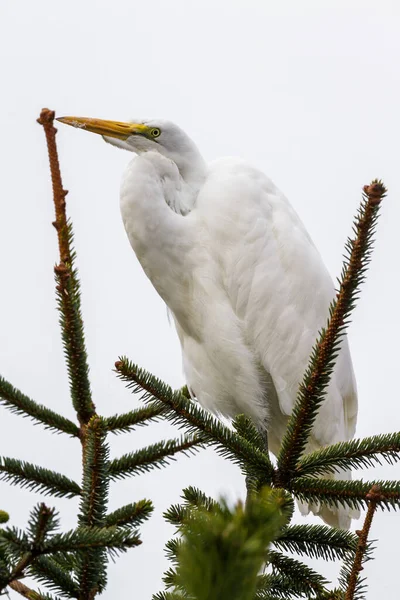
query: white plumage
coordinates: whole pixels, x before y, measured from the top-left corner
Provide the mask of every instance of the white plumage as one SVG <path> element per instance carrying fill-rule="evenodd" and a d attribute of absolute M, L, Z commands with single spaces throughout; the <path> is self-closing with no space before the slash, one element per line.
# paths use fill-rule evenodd
<path fill-rule="evenodd" d="M 250 416 L 260 428 L 267 427 L 270 450 L 276 454 L 315 340 L 321 327 L 326 324 L 329 305 L 335 294 L 333 283 L 311 239 L 291 205 L 268 177 L 239 159 L 226 158 L 207 165 L 194 144 L 175 124 L 162 121 L 122 123 L 65 117 L 63 121 L 102 134 L 108 142 L 137 153 L 126 169 L 121 186 L 121 213 L 130 242 L 146 274 L 173 314 L 182 349 L 184 371 L 189 386 L 202 405 L 213 412 L 229 417 L 242 413 Z M 308 450 L 349 439 L 354 436 L 357 414 L 357 394 L 348 344 L 345 338 L 327 395 L 315 424 Z M 348 510 L 302 505 L 302 512 L 312 510 L 330 524 L 348 528 L 351 516 Z M 339 474 L 341 478 L 351 477 L 348 472 Z"/>

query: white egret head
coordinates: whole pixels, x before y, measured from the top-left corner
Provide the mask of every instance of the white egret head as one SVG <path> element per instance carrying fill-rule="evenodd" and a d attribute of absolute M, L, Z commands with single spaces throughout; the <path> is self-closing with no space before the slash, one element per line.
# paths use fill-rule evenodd
<path fill-rule="evenodd" d="M 151 151 L 161 154 L 175 163 L 183 177 L 188 168 L 192 169 L 196 163 L 202 164 L 203 160 L 196 146 L 186 133 L 175 124 L 165 120 L 143 120 L 131 122 L 122 122 L 80 117 L 72 117 L 68 116 L 56 119 L 66 124 L 91 132 L 100 134 L 106 142 L 126 150 L 139 154 Z"/>

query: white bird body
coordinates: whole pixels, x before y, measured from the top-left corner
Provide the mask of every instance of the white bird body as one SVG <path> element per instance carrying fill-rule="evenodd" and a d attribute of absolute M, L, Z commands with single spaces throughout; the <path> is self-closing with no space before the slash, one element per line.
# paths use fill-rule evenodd
<path fill-rule="evenodd" d="M 329 305 L 335 295 L 334 285 L 311 239 L 293 208 L 268 177 L 242 160 L 231 158 L 221 159 L 207 166 L 193 142 L 176 126 L 168 122 L 152 121 L 138 127 L 156 128 L 160 139 L 157 143 L 146 136 L 133 135 L 124 142 L 105 136 L 106 141 L 139 153 L 128 165 L 122 181 L 120 203 L 122 218 L 131 244 L 146 274 L 173 314 L 182 349 L 184 370 L 188 384 L 202 405 L 215 413 L 230 417 L 243 413 L 251 417 L 260 428 L 267 428 L 270 451 L 277 453 L 319 330 L 327 323 Z M 314 426 L 308 450 L 349 439 L 354 436 L 357 412 L 357 393 L 348 343 L 344 340 L 327 394 Z M 348 528 L 351 515 L 349 510 L 302 505 L 303 513 L 310 509 L 331 524 Z M 351 473 L 345 472 L 336 476 L 347 479 Z"/>

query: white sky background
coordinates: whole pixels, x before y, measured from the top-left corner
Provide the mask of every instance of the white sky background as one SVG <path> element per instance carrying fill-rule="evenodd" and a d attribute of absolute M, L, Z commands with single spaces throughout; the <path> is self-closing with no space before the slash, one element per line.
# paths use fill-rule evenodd
<path fill-rule="evenodd" d="M 28 395 L 73 418 L 55 307 L 53 266 L 57 258 L 56 234 L 51 225 L 53 210 L 43 132 L 35 121 L 43 105 L 56 109 L 57 113 L 117 119 L 162 117 L 176 121 L 193 137 L 208 160 L 224 155 L 240 155 L 264 170 L 285 192 L 305 222 L 333 276 L 339 274 L 344 243 L 360 198 L 360 188 L 374 177 L 382 177 L 390 191 L 383 208 L 371 270 L 355 315 L 350 337 L 360 396 L 358 436 L 400 430 L 399 398 L 394 384 L 398 373 L 398 243 L 399 203 L 400 9 L 397 2 L 309 1 L 158 0 L 70 2 L 1 0 L 0 11 L 1 94 L 0 259 L 2 286 L 0 297 L 0 372 Z M 119 180 L 130 155 L 103 143 L 99 137 L 61 126 L 58 140 L 69 211 L 74 223 L 94 399 L 101 415 L 127 411 L 137 404 L 112 372 L 114 361 L 123 353 L 176 387 L 183 383 L 179 345 L 174 330 L 168 325 L 165 307 L 146 278 L 129 246 L 119 214 Z M 172 467 L 112 485 L 111 508 L 148 496 L 155 502 L 155 515 L 142 530 L 143 545 L 111 564 L 106 598 L 133 596 L 145 600 L 162 587 L 161 575 L 166 566 L 162 547 L 173 531 L 162 519 L 162 512 L 179 497 L 182 488 L 193 483 L 212 495 L 244 496 L 244 484 L 237 469 L 208 450 L 191 459 L 181 458 Z M 2 409 L 0 420 L 0 454 L 27 459 L 80 479 L 80 446 L 75 440 L 53 435 Z M 374 521 L 372 537 L 378 539 L 374 562 L 365 570 L 370 586 L 369 598 L 397 599 L 399 515 L 382 513 Z M 13 523 L 23 525 L 32 506 L 43 497 L 0 483 L 0 508 L 10 511 Z M 175 433 L 163 423 L 112 440 L 112 457 Z M 78 502 L 46 499 L 61 508 L 63 528 L 73 527 Z M 384 466 L 363 476 L 400 479 L 400 469 Z M 324 572 L 335 578 L 338 566 L 327 565 Z"/>

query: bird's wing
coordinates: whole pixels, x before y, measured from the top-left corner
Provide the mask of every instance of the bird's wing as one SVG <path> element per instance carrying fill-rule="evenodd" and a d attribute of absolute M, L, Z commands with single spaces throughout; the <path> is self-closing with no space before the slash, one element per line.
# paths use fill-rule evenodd
<path fill-rule="evenodd" d="M 334 285 L 314 244 L 296 213 L 283 195 L 263 173 L 236 159 L 222 159 L 211 164 L 209 176 L 198 198 L 197 209 L 210 233 L 211 250 L 220 262 L 224 287 L 234 311 L 242 322 L 246 341 L 264 368 L 271 376 L 278 394 L 280 409 L 284 415 L 289 415 L 295 403 L 298 387 L 308 363 L 309 357 L 319 331 L 327 322 L 329 304 L 335 296 Z M 354 433 L 357 410 L 357 394 L 348 344 L 345 338 L 327 396 L 312 433 L 317 446 L 351 438 Z"/>

